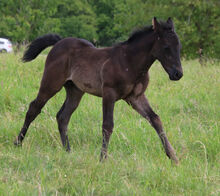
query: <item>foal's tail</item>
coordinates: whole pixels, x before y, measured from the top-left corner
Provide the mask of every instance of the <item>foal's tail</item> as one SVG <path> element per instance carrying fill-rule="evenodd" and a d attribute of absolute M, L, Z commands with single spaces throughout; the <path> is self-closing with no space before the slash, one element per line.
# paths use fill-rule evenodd
<path fill-rule="evenodd" d="M 53 34 L 49 34 L 39 37 L 32 42 L 27 48 L 22 58 L 23 63 L 24 62 L 27 62 L 32 60 L 36 58 L 40 53 L 40 52 L 46 48 L 55 44 L 62 39 L 59 35 Z"/>

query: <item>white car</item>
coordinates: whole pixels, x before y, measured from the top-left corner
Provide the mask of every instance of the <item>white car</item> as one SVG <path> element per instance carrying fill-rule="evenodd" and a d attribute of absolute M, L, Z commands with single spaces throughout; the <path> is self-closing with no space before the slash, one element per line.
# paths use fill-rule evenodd
<path fill-rule="evenodd" d="M 9 40 L 4 38 L 0 38 L 0 52 L 12 52 L 13 51 L 12 44 Z"/>

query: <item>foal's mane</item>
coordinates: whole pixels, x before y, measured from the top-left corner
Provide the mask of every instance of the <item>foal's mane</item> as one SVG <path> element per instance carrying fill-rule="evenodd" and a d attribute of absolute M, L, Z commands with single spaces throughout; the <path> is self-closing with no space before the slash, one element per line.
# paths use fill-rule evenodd
<path fill-rule="evenodd" d="M 141 37 L 145 36 L 153 31 L 153 26 L 151 25 L 149 26 L 145 26 L 136 30 L 132 32 L 130 36 L 126 42 L 129 43 L 130 43 L 137 40 L 138 39 L 143 38 Z"/>
<path fill-rule="evenodd" d="M 154 30 L 153 31 L 153 26 L 151 25 L 147 25 L 149 26 L 145 26 L 134 31 L 133 31 L 127 41 L 123 42 L 126 43 L 131 43 L 136 41 L 153 32 Z M 166 30 L 170 30 L 171 29 L 171 25 L 166 22 L 161 21 L 159 22 L 160 24 L 162 29 Z"/>

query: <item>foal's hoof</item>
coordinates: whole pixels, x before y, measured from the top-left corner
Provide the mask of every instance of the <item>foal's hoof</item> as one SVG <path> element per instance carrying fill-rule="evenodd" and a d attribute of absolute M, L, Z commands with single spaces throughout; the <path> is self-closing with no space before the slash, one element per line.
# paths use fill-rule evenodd
<path fill-rule="evenodd" d="M 179 160 L 177 159 L 173 160 L 172 159 L 172 163 L 174 163 L 177 167 L 179 164 Z"/>
<path fill-rule="evenodd" d="M 106 151 L 105 153 L 101 152 L 100 158 L 100 162 L 102 162 L 106 161 L 108 157 Z"/>
<path fill-rule="evenodd" d="M 100 158 L 99 162 L 100 160 L 100 163 L 103 163 L 107 161 L 107 158 Z"/>
<path fill-rule="evenodd" d="M 20 140 L 19 141 L 17 137 L 14 142 L 14 145 L 20 147 L 22 146 L 22 142 Z"/>
<path fill-rule="evenodd" d="M 176 156 L 175 154 L 174 156 L 173 156 L 170 158 L 173 164 L 177 165 L 175 166 L 179 165 L 179 161 L 177 157 Z"/>

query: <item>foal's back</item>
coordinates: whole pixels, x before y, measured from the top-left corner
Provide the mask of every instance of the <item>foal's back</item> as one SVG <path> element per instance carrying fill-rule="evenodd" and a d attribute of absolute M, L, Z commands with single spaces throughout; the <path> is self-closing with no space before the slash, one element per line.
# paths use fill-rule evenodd
<path fill-rule="evenodd" d="M 101 75 L 102 67 L 109 58 L 110 58 L 111 48 L 103 48 L 99 49 L 95 47 L 92 43 L 88 41 L 83 39 L 73 38 L 65 38 L 57 43 L 52 49 L 48 55 L 45 67 L 46 72 L 48 68 L 53 67 L 52 69 L 58 69 L 61 74 L 61 76 L 65 77 L 65 81 L 72 81 L 81 91 L 89 93 L 98 96 L 102 96 L 102 89 L 101 91 L 102 82 Z"/>

